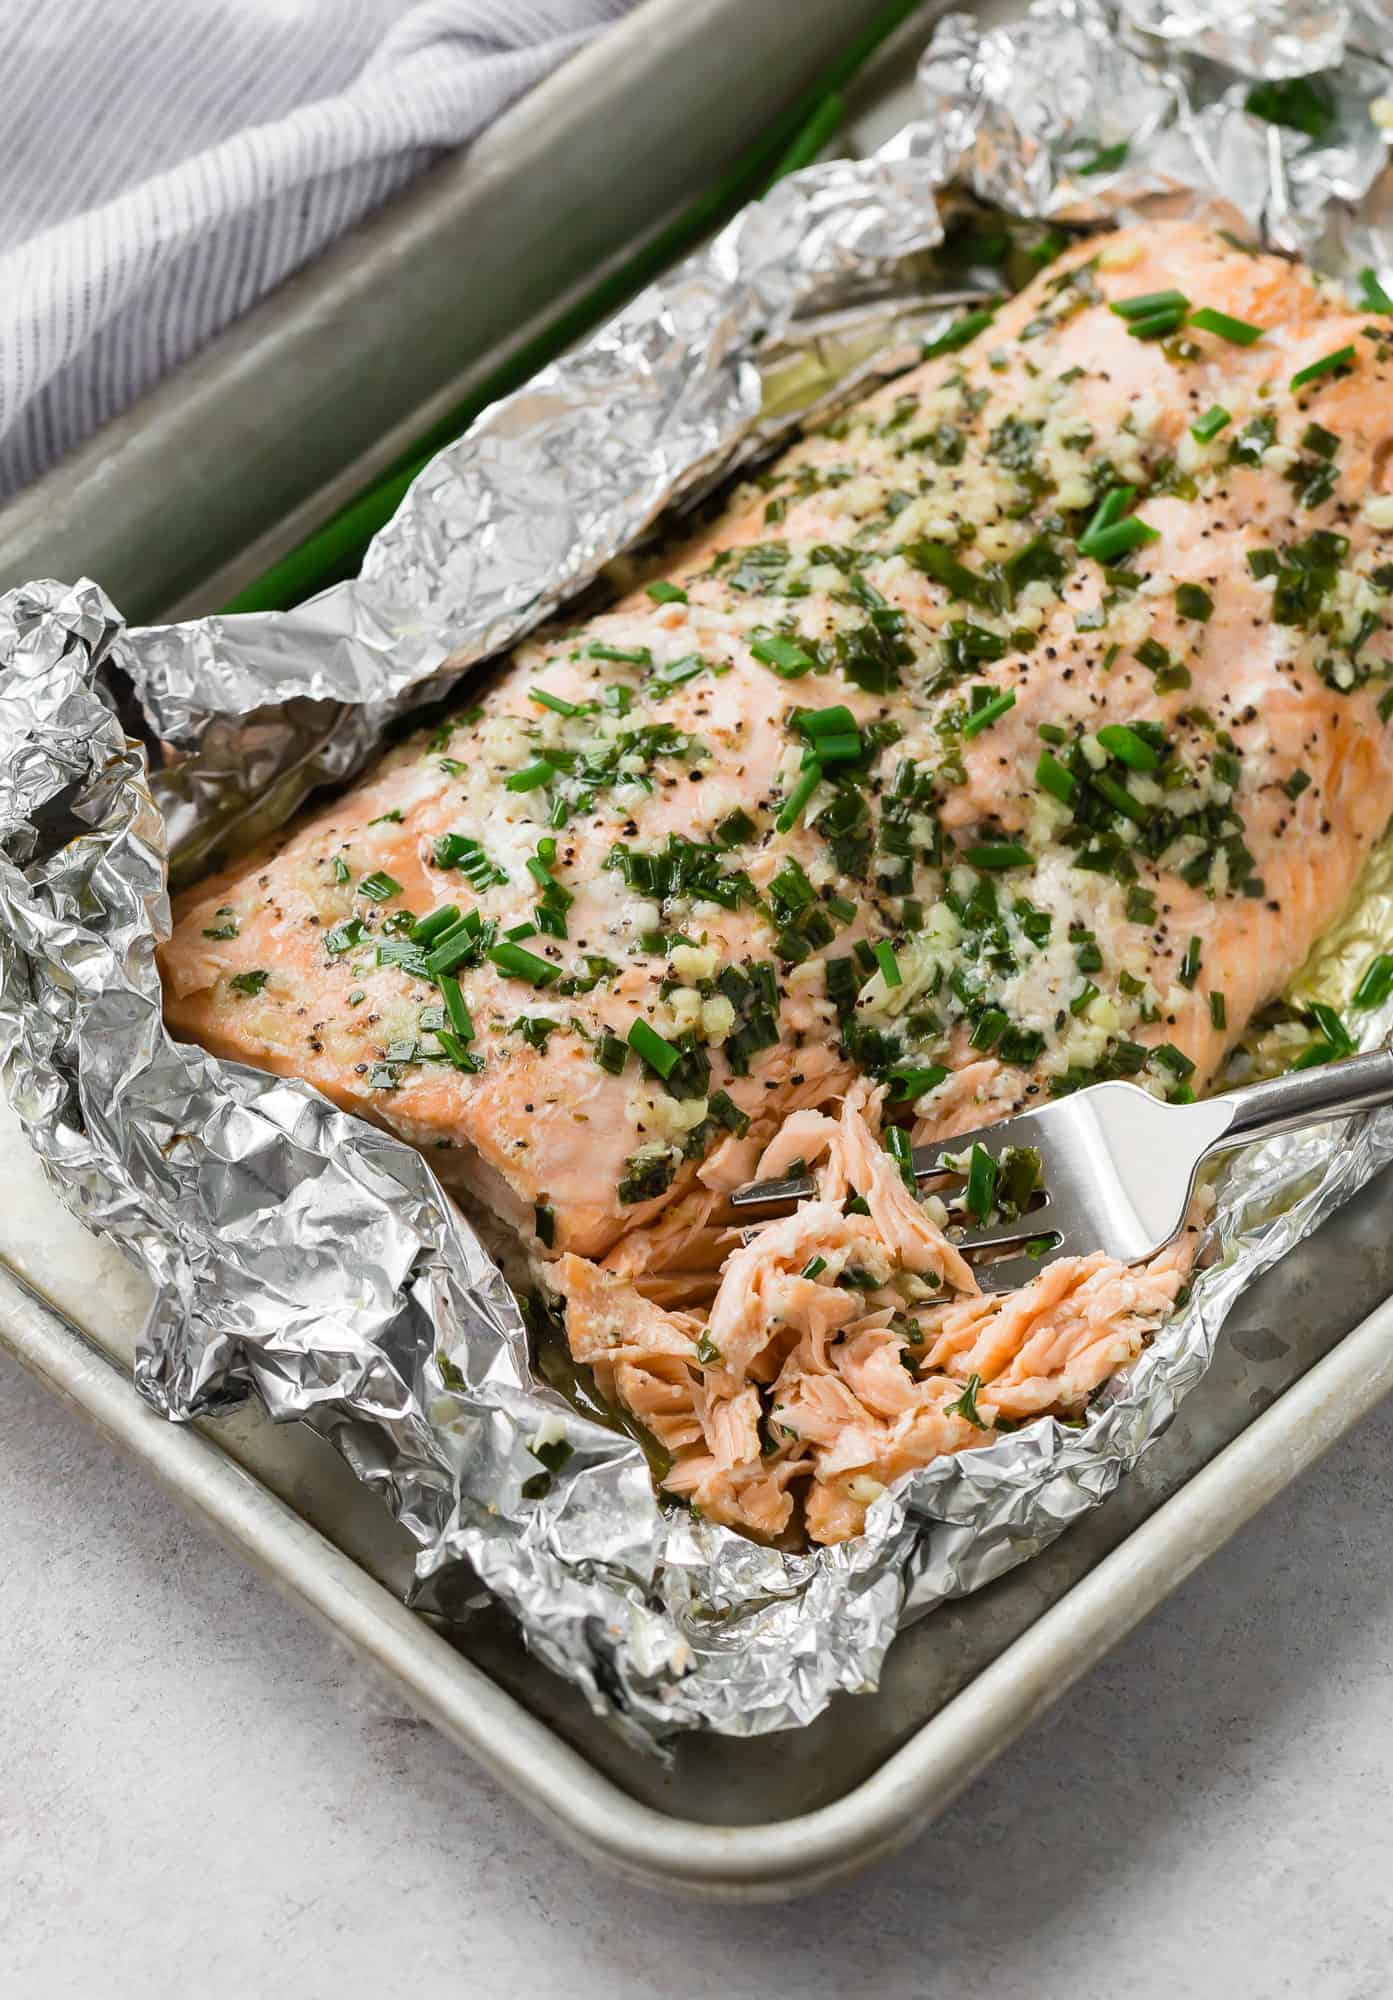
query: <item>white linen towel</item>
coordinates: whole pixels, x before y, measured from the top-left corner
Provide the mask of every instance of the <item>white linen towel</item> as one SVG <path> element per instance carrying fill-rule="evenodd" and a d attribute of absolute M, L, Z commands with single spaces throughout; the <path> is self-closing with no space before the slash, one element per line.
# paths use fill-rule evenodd
<path fill-rule="evenodd" d="M 21 488 L 448 149 L 464 143 L 634 0 L 0 0 L 0 76 L 4 77 L 6 134 L 0 148 L 0 496 Z"/>

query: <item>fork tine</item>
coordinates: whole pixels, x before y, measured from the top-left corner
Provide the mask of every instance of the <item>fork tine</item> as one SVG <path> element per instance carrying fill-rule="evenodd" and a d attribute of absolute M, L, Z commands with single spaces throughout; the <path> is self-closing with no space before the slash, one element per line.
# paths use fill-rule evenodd
<path fill-rule="evenodd" d="M 973 1265 L 974 1272 L 983 1293 L 994 1294 L 1008 1292 L 1025 1286 L 1038 1276 L 1045 1267 L 1062 1255 L 1069 1254 L 1062 1237 L 1060 1243 L 1038 1256 L 1007 1257 L 992 1262 Z"/>
<path fill-rule="evenodd" d="M 941 1164 L 945 1155 L 957 1157 L 970 1153 L 978 1144 L 995 1160 L 1005 1150 L 1044 1143 L 1038 1132 L 1040 1113 L 1024 1112 L 990 1125 L 914 1148 L 911 1157 L 916 1178 L 923 1179 L 935 1174 L 958 1171 Z"/>
<path fill-rule="evenodd" d="M 730 1192 L 728 1199 L 732 1207 L 740 1208 L 760 1206 L 776 1202 L 790 1203 L 813 1197 L 816 1193 L 816 1183 L 811 1176 L 799 1176 L 748 1183 Z"/>
<path fill-rule="evenodd" d="M 1019 1241 L 1024 1242 L 1052 1234 L 1057 1226 L 1049 1202 L 1038 1208 L 1027 1211 L 1013 1220 L 974 1230 L 954 1239 L 955 1247 L 965 1254 L 974 1251 Z"/>

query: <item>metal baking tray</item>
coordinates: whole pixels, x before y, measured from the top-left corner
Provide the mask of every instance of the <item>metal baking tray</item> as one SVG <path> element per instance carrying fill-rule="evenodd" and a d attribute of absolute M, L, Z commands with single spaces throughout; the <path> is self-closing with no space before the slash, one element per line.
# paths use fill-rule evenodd
<path fill-rule="evenodd" d="M 944 1606 L 897 1641 L 876 1694 L 841 1698 L 805 1730 L 747 1742 L 695 1737 L 679 1742 L 669 1765 L 634 1750 L 588 1710 L 579 1694 L 529 1657 L 505 1614 L 488 1609 L 447 1636 L 401 1602 L 411 1577 L 411 1541 L 326 1444 L 301 1426 L 277 1427 L 252 1407 L 198 1426 L 172 1427 L 143 1405 L 130 1383 L 130 1358 L 149 1294 L 116 1249 L 91 1239 L 55 1200 L 0 1102 L 0 1143 L 10 1164 L 0 1218 L 0 1344 L 142 1461 L 193 1512 L 263 1570 L 567 1842 L 633 1877 L 712 1897 L 750 1901 L 801 1893 L 879 1858 L 927 1824 L 1021 1730 L 1259 1508 L 1335 1442 L 1393 1386 L 1393 1248 L 1385 1219 L 1392 1169 L 1249 1291 L 1223 1333 L 1215 1362 L 1166 1434 L 1110 1499 L 1028 1563 L 970 1598 Z M 744 69 L 750 23 L 766 13 L 820 23 L 838 8 L 648 0 L 649 21 L 722 17 L 732 77 Z M 909 111 L 902 63 L 855 126 L 854 141 L 875 142 Z M 604 100 L 604 75 L 592 68 L 591 112 L 621 163 L 627 156 L 627 96 Z M 232 413 L 220 433 L 232 454 L 239 443 Z M 169 462 L 152 446 L 145 477 Z M 844 24 L 860 11 L 838 0 Z"/>

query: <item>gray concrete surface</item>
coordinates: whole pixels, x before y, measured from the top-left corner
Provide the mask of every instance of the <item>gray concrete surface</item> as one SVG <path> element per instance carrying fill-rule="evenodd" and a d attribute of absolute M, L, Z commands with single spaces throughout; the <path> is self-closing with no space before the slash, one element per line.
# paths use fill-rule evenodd
<path fill-rule="evenodd" d="M 725 2000 L 1035 2000 L 1199 1996 L 1379 2000 L 1393 1991 L 1393 1410 L 1384 1408 L 1186 1586 L 902 1856 L 811 1902 L 745 1911 L 688 1904 L 618 1883 L 572 1857 L 428 1729 L 385 1713 L 351 1662 L 6 1359 L 0 1378 L 0 1994 L 28 2000 L 239 2000 L 465 1993 L 493 2000 L 622 2000 L 665 1993 Z"/>

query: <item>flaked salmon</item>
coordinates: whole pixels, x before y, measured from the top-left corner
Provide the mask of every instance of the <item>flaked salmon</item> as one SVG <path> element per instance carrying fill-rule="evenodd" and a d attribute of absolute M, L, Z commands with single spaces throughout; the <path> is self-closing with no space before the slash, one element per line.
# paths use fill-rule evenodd
<path fill-rule="evenodd" d="M 1006 1299 L 981 1296 L 940 1209 L 904 1185 L 894 1149 L 1002 1117 L 1040 1096 L 1123 1074 L 1168 1097 L 1204 1088 L 1257 1008 L 1281 991 L 1344 902 L 1393 809 L 1393 321 L 1357 312 L 1308 272 L 1192 223 L 1157 223 L 1078 243 L 993 316 L 974 314 L 906 374 L 785 454 L 649 581 L 576 629 L 553 629 L 518 648 L 471 705 L 392 750 L 357 787 L 183 898 L 162 962 L 171 1027 L 219 1053 L 299 1077 L 428 1151 L 446 1186 L 480 1199 L 523 1237 L 564 1306 L 572 1351 L 672 1454 L 667 1488 L 747 1532 L 842 1540 L 896 1476 L 1045 1411 L 1070 1414 L 1144 1342 L 1183 1288 L 1191 1238 L 1141 1272 L 1092 1258 L 1058 1261 Z M 816 1170 L 818 1198 L 742 1243 L 721 1200 L 740 1180 L 801 1162 Z"/>

